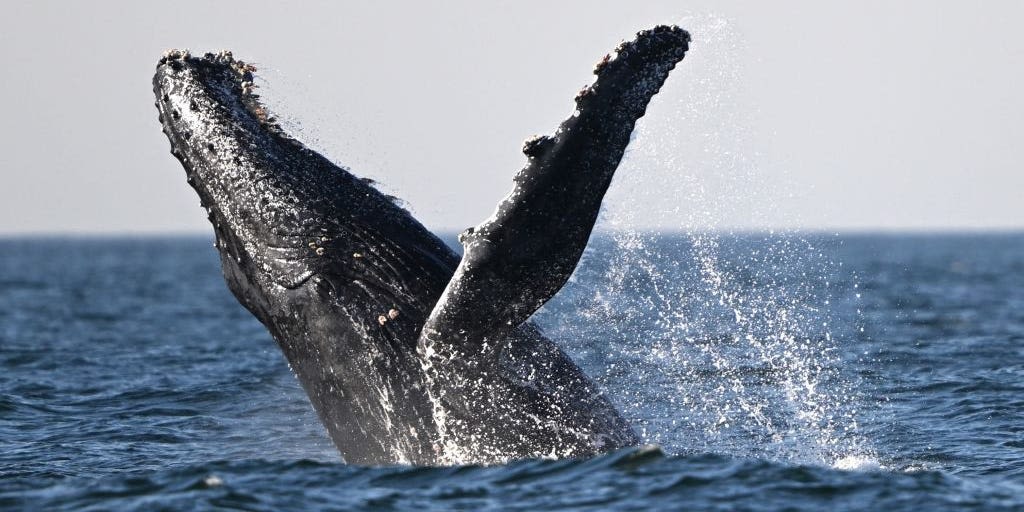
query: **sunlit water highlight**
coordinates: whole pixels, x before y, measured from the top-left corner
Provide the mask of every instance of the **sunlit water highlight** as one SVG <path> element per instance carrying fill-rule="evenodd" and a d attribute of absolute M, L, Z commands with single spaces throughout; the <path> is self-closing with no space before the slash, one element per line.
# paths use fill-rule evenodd
<path fill-rule="evenodd" d="M 767 181 L 756 156 L 751 158 L 750 117 L 742 115 L 742 39 L 723 18 L 708 16 L 686 20 L 697 41 L 679 76 L 670 81 L 651 107 L 651 114 L 639 123 L 633 142 L 607 198 L 599 227 L 611 230 L 610 243 L 596 243 L 588 250 L 585 272 L 602 274 L 603 280 L 588 280 L 577 293 L 595 296 L 578 310 L 587 321 L 554 326 L 561 336 L 586 338 L 588 325 L 614 326 L 620 343 L 609 347 L 633 361 L 626 370 L 653 385 L 623 390 L 611 383 L 626 410 L 647 412 L 649 403 L 667 400 L 672 406 L 663 423 L 644 430 L 645 437 L 677 454 L 693 450 L 847 467 L 877 464 L 869 442 L 858 433 L 856 379 L 846 371 L 837 346 L 832 302 L 856 297 L 856 286 L 834 290 L 828 281 L 843 264 L 825 254 L 836 240 L 812 240 L 798 233 L 766 233 L 741 240 L 728 236 L 729 224 L 756 225 L 780 200 L 783 183 Z M 637 230 L 653 218 L 666 232 L 678 234 L 671 245 L 655 232 Z M 604 374 L 615 375 L 618 369 L 610 366 Z"/>
<path fill-rule="evenodd" d="M 592 460 L 532 461 L 489 467 L 367 469 L 343 465 L 269 334 L 226 291 L 209 239 L 0 240 L 0 508 L 64 510 L 234 507 L 261 510 L 292 508 L 362 509 L 375 506 L 403 510 L 591 508 L 597 510 L 651 508 L 852 510 L 856 509 L 917 510 L 927 507 L 1017 510 L 1024 505 L 1024 398 L 1024 235 L 810 237 L 811 244 L 842 265 L 808 284 L 810 296 L 831 296 L 828 332 L 836 353 L 816 388 L 828 423 L 802 421 L 786 401 L 785 372 L 776 375 L 745 339 L 733 340 L 730 315 L 700 315 L 655 303 L 642 269 L 627 274 L 622 285 L 608 284 L 608 260 L 588 257 L 571 287 L 538 318 L 548 332 L 594 378 L 648 440 L 662 444 L 662 450 L 627 451 Z M 691 236 L 645 235 L 645 248 L 679 263 L 661 266 L 664 284 L 674 275 L 691 276 L 666 296 L 697 297 L 680 290 L 705 287 Z M 717 236 L 719 267 L 735 268 L 730 257 L 763 245 L 766 235 Z M 724 331 L 701 334 L 676 320 L 655 326 L 669 309 Z M 613 253 L 620 241 L 605 235 L 594 240 L 595 254 Z M 755 404 L 783 440 L 774 442 L 764 420 L 738 406 Z M 857 283 L 863 298 L 840 294 Z M 610 288 L 623 308 L 607 307 Z M 729 364 L 715 367 L 712 349 Z"/>

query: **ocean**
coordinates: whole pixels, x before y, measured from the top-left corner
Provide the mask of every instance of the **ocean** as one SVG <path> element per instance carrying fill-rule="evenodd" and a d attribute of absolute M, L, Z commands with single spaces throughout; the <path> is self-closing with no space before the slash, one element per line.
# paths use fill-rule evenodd
<path fill-rule="evenodd" d="M 524 460 L 496 466 L 410 467 L 359 467 L 344 465 L 268 332 L 228 293 L 209 237 L 37 237 L 0 239 L 0 509 L 11 510 L 828 510 L 1024 510 L 1024 234 L 612 233 L 596 235 L 570 284 L 535 316 L 536 322 L 590 374 L 649 444 L 586 460 Z"/>

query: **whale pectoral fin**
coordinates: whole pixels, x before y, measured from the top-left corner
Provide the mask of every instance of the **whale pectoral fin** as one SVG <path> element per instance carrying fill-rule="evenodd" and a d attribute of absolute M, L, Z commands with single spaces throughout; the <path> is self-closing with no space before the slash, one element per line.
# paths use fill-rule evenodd
<path fill-rule="evenodd" d="M 595 69 L 596 81 L 578 94 L 575 113 L 560 125 L 554 135 L 534 138 L 522 148 L 529 161 L 516 177 L 513 191 L 504 198 L 491 218 L 459 236 L 465 250 L 459 267 L 425 323 L 420 336 L 421 347 L 438 341 L 448 344 L 477 344 L 502 340 L 546 302 L 564 285 L 574 270 L 584 250 L 597 217 L 601 201 L 628 144 L 637 118 L 643 117 L 649 100 L 657 93 L 670 72 L 688 50 L 689 34 L 676 26 L 662 26 L 638 33 L 635 40 L 621 44 L 613 55 L 606 56 Z"/>

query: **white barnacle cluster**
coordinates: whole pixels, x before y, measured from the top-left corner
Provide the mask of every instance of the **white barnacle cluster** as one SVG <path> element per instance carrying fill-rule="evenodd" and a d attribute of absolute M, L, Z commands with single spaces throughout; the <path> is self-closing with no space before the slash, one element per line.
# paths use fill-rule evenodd
<path fill-rule="evenodd" d="M 253 90 L 257 87 L 252 80 L 244 80 L 241 82 L 242 94 L 245 96 L 253 96 Z"/>
<path fill-rule="evenodd" d="M 205 58 L 209 61 L 227 66 L 235 72 L 239 77 L 251 80 L 251 76 L 245 76 L 250 75 L 256 71 L 256 66 L 241 60 L 235 59 L 232 52 L 228 50 L 222 50 L 215 54 L 211 53 L 206 53 Z"/>
<path fill-rule="evenodd" d="M 329 240 L 326 236 L 322 236 L 309 242 L 308 245 L 309 249 L 313 251 L 317 256 L 323 256 L 326 252 L 326 248 L 322 245 Z"/>
<path fill-rule="evenodd" d="M 397 309 L 392 308 L 385 314 L 379 315 L 377 320 L 378 320 L 379 325 L 383 326 L 387 324 L 388 321 L 394 320 L 398 318 L 400 313 Z"/>
<path fill-rule="evenodd" d="M 203 56 L 206 61 L 223 66 L 229 71 L 228 78 L 229 82 L 228 87 L 233 90 L 239 90 L 243 106 L 262 124 L 279 135 L 287 137 L 271 112 L 258 100 L 259 96 L 255 91 L 258 87 L 255 81 L 254 73 L 258 70 L 256 66 L 250 63 L 235 58 L 230 50 L 223 50 L 216 53 L 208 53 Z"/>
<path fill-rule="evenodd" d="M 190 50 L 186 49 L 169 49 L 164 52 L 160 63 L 177 60 L 185 60 L 190 58 Z"/>

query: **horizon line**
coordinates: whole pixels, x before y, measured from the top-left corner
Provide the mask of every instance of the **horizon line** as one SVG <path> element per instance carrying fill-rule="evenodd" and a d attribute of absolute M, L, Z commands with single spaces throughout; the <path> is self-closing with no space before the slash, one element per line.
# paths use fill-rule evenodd
<path fill-rule="evenodd" d="M 707 234 L 730 235 L 806 235 L 819 236 L 868 235 L 960 235 L 983 234 L 1003 235 L 1024 234 L 1024 225 L 1017 226 L 967 227 L 950 226 L 928 227 L 840 227 L 784 228 L 766 227 L 760 228 L 740 227 L 706 228 L 702 229 L 656 228 L 645 227 L 632 229 L 595 227 L 593 234 L 609 234 L 634 233 L 669 235 Z M 113 238 L 178 238 L 213 237 L 213 230 L 132 230 L 110 231 L 86 230 L 43 230 L 39 231 L 0 231 L 0 239 L 90 238 L 94 239 Z M 441 228 L 430 232 L 439 236 L 455 236 L 467 229 Z"/>

